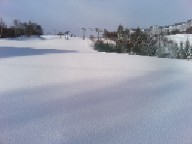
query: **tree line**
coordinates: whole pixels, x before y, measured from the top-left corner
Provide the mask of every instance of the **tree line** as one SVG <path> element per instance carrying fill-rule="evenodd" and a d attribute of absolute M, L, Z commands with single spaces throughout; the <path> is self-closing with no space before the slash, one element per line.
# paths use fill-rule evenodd
<path fill-rule="evenodd" d="M 129 29 L 125 28 L 121 25 L 119 25 L 116 32 L 110 32 L 106 30 L 105 29 L 103 35 L 106 40 L 111 40 L 115 41 L 115 46 L 110 44 L 111 43 L 105 43 L 102 41 L 97 41 L 95 45 L 95 48 L 99 51 L 116 52 L 121 53 L 125 53 L 141 55 L 151 55 L 149 56 L 155 55 L 156 47 L 157 40 L 152 37 L 146 33 L 142 31 L 139 27 L 132 32 Z"/>
<path fill-rule="evenodd" d="M 42 35 L 43 34 L 43 30 L 41 26 L 42 25 L 40 25 L 36 23 L 31 21 L 25 22 L 20 22 L 22 21 L 15 19 L 17 20 L 13 20 L 12 26 L 8 27 L 7 26 L 2 20 L 1 18 L 0 27 L 1 29 L 0 34 L 0 38 L 11 38 L 16 37 L 25 36 L 29 37 L 33 35 L 38 36 Z"/>
<path fill-rule="evenodd" d="M 184 33 L 188 34 L 192 34 L 192 27 L 188 27 L 190 28 L 187 28 L 185 32 L 182 32 L 178 29 L 176 29 L 172 31 L 169 31 L 165 34 L 169 35 L 182 34 L 186 34 Z"/>
<path fill-rule="evenodd" d="M 95 45 L 95 49 L 101 52 L 107 52 L 126 53 L 138 55 L 155 56 L 157 56 L 163 58 L 172 58 L 183 59 L 192 58 L 192 47 L 188 39 L 186 42 L 181 42 L 179 45 L 169 40 L 163 35 L 150 35 L 150 34 L 146 32 L 141 30 L 139 27 L 135 29 L 132 31 L 126 28 L 124 29 L 123 25 L 118 25 L 117 31 L 111 32 L 104 30 L 103 36 L 105 40 L 96 41 Z M 111 43 L 107 41 L 110 40 L 114 42 L 116 44 L 111 44 Z"/>

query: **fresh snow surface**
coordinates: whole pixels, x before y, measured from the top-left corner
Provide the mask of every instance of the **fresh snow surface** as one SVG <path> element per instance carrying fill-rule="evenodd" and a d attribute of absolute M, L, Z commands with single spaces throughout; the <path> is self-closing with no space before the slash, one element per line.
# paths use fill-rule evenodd
<path fill-rule="evenodd" d="M 124 54 L 106 53 L 99 53 L 95 51 L 90 46 L 92 42 L 87 39 L 83 41 L 82 38 L 71 38 L 68 41 L 63 38 L 48 36 L 50 37 L 44 40 L 37 39 L 23 41 L 15 40 L 0 40 L 0 144 L 192 144 L 192 61 L 182 60 L 162 59 Z"/>
<path fill-rule="evenodd" d="M 173 35 L 165 36 L 169 39 L 167 40 L 172 40 L 174 42 L 178 44 L 178 47 L 182 41 L 185 46 L 186 41 L 189 40 L 189 41 L 192 46 L 192 34 L 175 34 L 177 35 Z"/>

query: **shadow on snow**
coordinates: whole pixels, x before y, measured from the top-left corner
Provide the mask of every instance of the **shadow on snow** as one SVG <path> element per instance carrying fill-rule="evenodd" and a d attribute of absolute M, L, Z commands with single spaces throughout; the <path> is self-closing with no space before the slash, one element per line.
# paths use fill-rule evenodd
<path fill-rule="evenodd" d="M 41 55 L 52 54 L 67 53 L 75 53 L 78 51 L 70 50 L 65 50 L 49 49 L 36 49 L 28 47 L 21 47 L 23 48 L 17 47 L 0 47 L 0 58 L 8 58 L 22 56 L 26 56 Z"/>

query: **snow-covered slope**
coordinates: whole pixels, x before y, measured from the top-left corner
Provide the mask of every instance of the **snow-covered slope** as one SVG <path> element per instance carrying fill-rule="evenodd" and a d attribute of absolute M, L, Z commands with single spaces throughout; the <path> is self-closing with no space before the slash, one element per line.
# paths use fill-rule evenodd
<path fill-rule="evenodd" d="M 30 40 L 26 41 L 8 40 L 0 40 L 0 143 L 5 144 L 125 144 L 129 143 L 134 144 L 188 144 L 192 143 L 192 76 L 192 62 L 184 60 L 160 59 L 153 57 L 131 56 L 126 54 L 104 53 L 100 53 L 96 52 L 90 47 L 91 43 L 88 39 L 84 41 L 80 38 L 71 38 L 69 41 L 58 37 L 45 40 Z"/>
<path fill-rule="evenodd" d="M 186 41 L 189 40 L 189 41 L 192 46 L 192 34 L 175 34 L 177 35 L 173 35 L 165 36 L 169 39 L 167 40 L 172 40 L 174 42 L 178 44 L 178 47 L 182 41 L 185 46 Z"/>

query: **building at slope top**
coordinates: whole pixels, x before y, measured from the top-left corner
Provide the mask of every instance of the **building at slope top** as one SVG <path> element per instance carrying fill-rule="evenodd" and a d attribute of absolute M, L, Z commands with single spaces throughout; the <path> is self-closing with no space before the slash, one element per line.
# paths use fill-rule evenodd
<path fill-rule="evenodd" d="M 189 20 L 186 22 L 175 23 L 174 25 L 164 26 L 157 26 L 159 25 L 151 26 L 149 29 L 149 34 L 152 35 L 158 35 L 162 33 L 167 34 L 170 32 L 176 31 L 177 30 L 181 33 L 186 33 L 186 30 L 191 27 L 192 27 L 192 19 L 190 20 Z"/>

